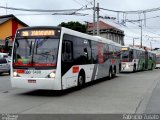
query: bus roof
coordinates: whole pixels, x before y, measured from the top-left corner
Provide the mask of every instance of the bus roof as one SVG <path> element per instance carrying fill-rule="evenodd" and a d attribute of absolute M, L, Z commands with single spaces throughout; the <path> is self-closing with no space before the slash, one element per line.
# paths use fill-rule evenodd
<path fill-rule="evenodd" d="M 131 49 L 138 50 L 146 51 L 144 49 L 137 47 L 125 46 L 121 46 L 123 47 L 127 47 Z"/>
<path fill-rule="evenodd" d="M 91 39 L 91 40 L 99 42 L 108 43 L 108 44 L 117 46 L 121 47 L 121 45 L 110 40 L 105 38 L 103 38 L 99 36 L 93 36 L 83 33 L 76 31 L 63 27 L 62 28 L 63 30 L 68 33 L 72 35 L 73 35 L 87 39 Z"/>
<path fill-rule="evenodd" d="M 22 30 L 37 29 L 55 29 L 64 31 L 64 32 L 69 34 L 72 35 L 73 35 L 87 39 L 92 39 L 90 40 L 101 42 L 106 43 L 117 46 L 121 47 L 121 45 L 110 40 L 105 38 L 103 38 L 99 36 L 92 36 L 85 33 L 83 33 L 73 30 L 63 27 L 55 26 L 34 26 L 30 27 L 27 27 L 18 29 L 17 31 Z"/>
<path fill-rule="evenodd" d="M 57 26 L 32 26 L 30 27 L 25 27 L 16 29 L 19 30 L 23 30 L 36 29 L 61 29 L 61 27 Z"/>

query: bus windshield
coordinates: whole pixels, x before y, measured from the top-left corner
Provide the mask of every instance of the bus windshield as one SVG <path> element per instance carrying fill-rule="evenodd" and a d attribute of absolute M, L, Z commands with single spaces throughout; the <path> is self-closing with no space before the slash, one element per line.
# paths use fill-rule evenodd
<path fill-rule="evenodd" d="M 13 53 L 13 66 L 16 67 L 26 67 L 24 66 L 33 67 L 51 67 L 56 66 L 57 61 L 58 47 L 59 39 L 49 38 L 39 38 L 29 39 L 23 38 L 21 39 L 16 39 L 15 41 Z"/>
<path fill-rule="evenodd" d="M 122 50 L 122 62 L 128 62 L 129 60 L 129 51 Z"/>
<path fill-rule="evenodd" d="M 126 50 L 122 50 L 122 62 L 131 62 L 133 59 L 133 52 L 131 51 Z"/>

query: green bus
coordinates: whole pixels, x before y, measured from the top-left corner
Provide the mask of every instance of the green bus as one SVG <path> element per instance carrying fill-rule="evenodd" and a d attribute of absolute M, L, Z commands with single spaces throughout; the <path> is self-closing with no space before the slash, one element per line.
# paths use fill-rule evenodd
<path fill-rule="evenodd" d="M 155 69 L 156 65 L 156 54 L 152 51 L 146 50 L 145 53 L 145 69 L 147 70 L 151 70 Z"/>
<path fill-rule="evenodd" d="M 121 72 L 133 72 L 143 70 L 145 70 L 145 50 L 140 48 L 135 47 L 131 47 L 123 46 L 121 49 Z"/>

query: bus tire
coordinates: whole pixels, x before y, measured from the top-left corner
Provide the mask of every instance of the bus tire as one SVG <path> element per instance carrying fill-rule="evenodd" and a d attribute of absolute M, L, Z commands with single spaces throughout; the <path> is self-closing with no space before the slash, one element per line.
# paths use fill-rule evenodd
<path fill-rule="evenodd" d="M 116 66 L 114 66 L 114 68 L 112 72 L 112 77 L 115 77 L 116 75 Z"/>
<path fill-rule="evenodd" d="M 10 75 L 10 71 L 8 71 L 9 76 Z"/>
<path fill-rule="evenodd" d="M 153 63 L 151 66 L 151 70 L 153 70 Z"/>
<path fill-rule="evenodd" d="M 136 72 L 136 65 L 134 63 L 133 72 Z"/>
<path fill-rule="evenodd" d="M 142 71 L 146 70 L 145 69 L 144 62 L 142 66 Z"/>
<path fill-rule="evenodd" d="M 119 64 L 119 74 L 121 71 L 121 64 Z"/>
<path fill-rule="evenodd" d="M 109 74 L 108 78 L 109 80 L 112 79 L 113 75 L 112 77 L 113 73 L 112 72 L 112 68 L 111 66 L 109 70 Z"/>
<path fill-rule="evenodd" d="M 78 82 L 77 80 L 78 84 L 77 82 L 78 89 L 84 88 L 83 87 L 85 83 L 85 74 L 83 70 L 83 72 L 81 71 L 78 76 Z"/>

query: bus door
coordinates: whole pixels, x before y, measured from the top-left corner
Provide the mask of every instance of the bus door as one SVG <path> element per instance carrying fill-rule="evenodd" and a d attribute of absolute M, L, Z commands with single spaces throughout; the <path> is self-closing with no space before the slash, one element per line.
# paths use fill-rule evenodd
<path fill-rule="evenodd" d="M 145 51 L 145 69 L 148 69 L 148 53 L 149 52 Z"/>

